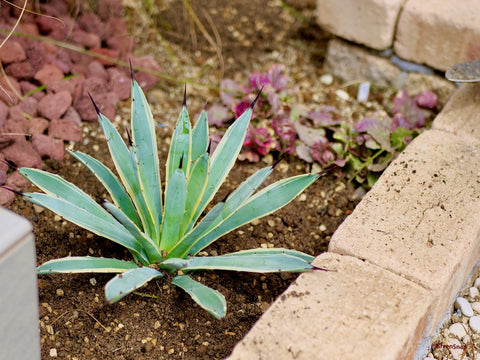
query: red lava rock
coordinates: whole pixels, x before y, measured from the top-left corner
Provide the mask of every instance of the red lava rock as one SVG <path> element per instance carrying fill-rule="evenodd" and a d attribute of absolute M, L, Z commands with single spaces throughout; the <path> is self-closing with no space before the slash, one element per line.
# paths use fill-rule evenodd
<path fill-rule="evenodd" d="M 0 185 L 6 184 L 5 183 L 7 176 L 6 170 L 0 169 Z"/>
<path fill-rule="evenodd" d="M 19 25 L 20 32 L 22 33 L 34 35 L 39 36 L 40 34 L 39 30 L 36 24 L 35 23 L 31 23 L 23 22 Z"/>
<path fill-rule="evenodd" d="M 0 205 L 3 206 L 7 206 L 11 204 L 15 198 L 15 194 L 12 192 L 6 189 L 2 188 L 0 188 Z"/>
<path fill-rule="evenodd" d="M 18 138 L 23 137 L 24 140 L 26 135 L 28 135 L 29 127 L 29 120 L 24 117 L 20 117 L 16 119 L 12 119 L 10 117 L 5 123 L 3 128 L 6 133 L 14 134 L 16 135 L 12 135 L 14 140 Z"/>
<path fill-rule="evenodd" d="M 9 146 L 13 143 L 15 137 L 7 135 L 3 135 L 3 134 L 8 132 L 5 128 L 1 127 L 0 128 L 0 150 Z M 2 155 L 1 152 L 0 155 Z"/>
<path fill-rule="evenodd" d="M 72 103 L 72 96 L 66 89 L 55 94 L 48 94 L 43 98 L 39 102 L 37 108 L 38 113 L 46 118 L 51 120 L 55 119 L 59 119 L 66 111 Z"/>
<path fill-rule="evenodd" d="M 53 81 L 63 79 L 64 75 L 61 69 L 60 69 L 56 66 L 49 64 L 45 64 L 33 77 L 43 85 L 47 85 Z"/>
<path fill-rule="evenodd" d="M 0 101 L 0 126 L 3 126 L 7 118 L 7 116 L 9 112 L 9 107 L 2 101 Z"/>
<path fill-rule="evenodd" d="M 24 43 L 24 49 L 26 53 L 28 61 L 32 66 L 36 72 L 40 70 L 44 64 L 44 48 L 42 44 L 38 41 L 30 39 L 26 39 Z"/>
<path fill-rule="evenodd" d="M 17 80 L 10 76 L 2 76 L 0 79 L 0 100 L 2 100 L 8 105 L 14 105 L 18 103 L 20 99 L 18 98 L 21 94 L 21 89 L 19 84 Z"/>
<path fill-rule="evenodd" d="M 6 160 L 10 161 L 18 167 L 29 167 L 42 168 L 43 166 L 42 160 L 38 154 L 33 147 L 32 144 L 24 139 L 19 138 L 14 141 L 11 145 L 1 150 Z"/>
<path fill-rule="evenodd" d="M 147 73 L 143 72 L 136 72 L 135 77 L 137 81 L 143 90 L 143 91 L 147 91 L 153 88 L 158 81 L 158 77 L 152 74 Z M 147 55 L 141 57 L 133 58 L 132 63 L 135 66 L 141 67 L 155 72 L 159 72 L 162 70 L 158 64 L 152 57 Z"/>
<path fill-rule="evenodd" d="M 81 92 L 83 87 L 83 83 L 86 78 L 82 75 L 77 75 L 77 74 L 73 77 L 66 79 L 57 80 L 51 83 L 47 88 L 47 93 L 56 93 L 67 90 L 71 94 L 73 99 L 81 95 Z"/>
<path fill-rule="evenodd" d="M 20 62 L 26 60 L 26 54 L 23 48 L 19 42 L 9 39 L 0 49 L 0 61 L 5 64 L 9 64 L 15 62 Z"/>
<path fill-rule="evenodd" d="M 116 68 L 112 67 L 107 69 L 110 79 L 109 85 L 112 90 L 117 96 L 120 100 L 124 100 L 130 98 L 131 88 L 131 80 L 127 75 Z"/>
<path fill-rule="evenodd" d="M 93 77 L 97 77 L 102 79 L 108 82 L 109 78 L 109 74 L 102 64 L 98 61 L 92 61 L 87 67 L 87 78 Z"/>
<path fill-rule="evenodd" d="M 61 75 L 64 75 L 70 73 L 72 65 L 73 65 L 70 58 L 68 57 L 61 58 L 57 55 L 47 54 L 45 56 L 45 63 L 53 66 L 61 70 L 63 74 Z"/>
<path fill-rule="evenodd" d="M 109 19 L 111 17 L 121 17 L 125 15 L 125 11 L 121 1 L 115 0 L 104 0 L 100 2 L 98 2 L 98 13 L 101 19 L 105 21 Z"/>
<path fill-rule="evenodd" d="M 107 22 L 105 26 L 105 35 L 107 39 L 112 36 L 117 35 L 127 35 L 127 30 L 126 21 L 121 17 L 110 17 Z"/>
<path fill-rule="evenodd" d="M 37 110 L 38 100 L 32 97 L 28 97 L 24 98 L 19 102 L 17 106 L 24 112 L 30 115 L 31 116 L 36 116 L 37 114 Z"/>
<path fill-rule="evenodd" d="M 7 122 L 12 121 L 16 122 L 20 122 L 26 119 L 24 112 L 17 104 L 9 109 L 9 114 Z"/>
<path fill-rule="evenodd" d="M 9 65 L 5 68 L 5 70 L 6 74 L 14 77 L 18 79 L 30 79 L 34 77 L 35 71 L 32 65 L 27 61 L 23 61 L 21 62 L 16 62 Z"/>
<path fill-rule="evenodd" d="M 62 21 L 64 19 L 60 20 L 59 17 L 51 16 L 39 16 L 37 17 L 36 18 L 36 23 L 40 32 L 44 35 L 48 35 L 54 32 L 64 31 L 63 29 L 66 27 Z"/>
<path fill-rule="evenodd" d="M 89 33 L 97 34 L 99 36 L 103 39 L 104 34 L 105 26 L 102 22 L 99 16 L 93 13 L 89 13 L 81 15 L 77 18 L 77 22 L 81 29 Z"/>
<path fill-rule="evenodd" d="M 108 57 L 116 60 L 117 59 L 119 58 L 119 53 L 118 51 L 113 49 L 99 48 L 92 48 L 90 51 L 94 53 L 99 55 Z M 106 66 L 112 66 L 116 64 L 111 61 L 107 59 L 99 58 L 98 56 L 97 60 L 102 64 Z"/>
<path fill-rule="evenodd" d="M 75 124 L 80 124 L 82 119 L 81 118 L 80 116 L 73 106 L 71 106 L 66 112 L 62 118 L 62 119 L 67 120 Z"/>
<path fill-rule="evenodd" d="M 71 37 L 74 42 L 80 45 L 84 46 L 88 48 L 100 48 L 101 46 L 101 41 L 100 37 L 96 34 L 92 33 L 89 33 L 81 29 L 75 29 L 72 33 Z"/>
<path fill-rule="evenodd" d="M 63 0 L 50 0 L 45 4 L 41 4 L 41 6 L 42 14 L 46 14 L 59 18 L 63 16 L 64 14 L 68 13 L 69 8 L 68 10 L 67 2 Z"/>
<path fill-rule="evenodd" d="M 132 36 L 120 35 L 115 35 L 113 36 L 108 38 L 106 41 L 107 46 L 112 49 L 117 50 L 120 54 L 124 54 L 131 53 L 133 50 L 135 42 L 133 37 Z"/>
<path fill-rule="evenodd" d="M 51 137 L 69 141 L 80 141 L 82 138 L 82 131 L 80 127 L 76 124 L 64 119 L 51 120 L 48 129 L 48 133 Z"/>
<path fill-rule="evenodd" d="M 58 161 L 62 161 L 64 156 L 64 144 L 62 140 L 52 138 L 52 137 L 42 134 L 34 134 L 32 137 L 32 143 L 33 147 L 38 153 L 42 158 L 46 157 L 54 159 Z"/>
<path fill-rule="evenodd" d="M 46 94 L 42 91 L 36 91 L 38 87 L 30 82 L 26 81 L 22 81 L 20 82 L 21 92 L 23 96 L 24 96 L 34 91 L 35 92 L 28 96 L 28 97 L 32 97 L 36 99 L 37 100 L 41 100 L 45 95 Z"/>
<path fill-rule="evenodd" d="M 17 171 L 13 171 L 7 178 L 5 184 L 8 187 L 18 191 L 23 189 L 29 186 L 30 182 Z"/>
<path fill-rule="evenodd" d="M 29 134 L 42 134 L 45 132 L 49 125 L 49 121 L 46 119 L 39 117 L 34 117 L 29 120 Z"/>
<path fill-rule="evenodd" d="M 5 160 L 4 154 L 0 153 L 0 171 L 2 171 L 6 172 L 8 170 L 9 166 L 4 162 Z"/>

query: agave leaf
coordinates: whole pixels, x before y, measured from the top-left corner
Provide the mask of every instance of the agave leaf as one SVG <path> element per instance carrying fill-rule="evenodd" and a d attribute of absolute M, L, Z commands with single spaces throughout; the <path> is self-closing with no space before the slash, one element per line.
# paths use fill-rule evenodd
<path fill-rule="evenodd" d="M 92 157 L 84 153 L 77 151 L 76 152 L 68 151 L 69 153 L 91 171 L 104 186 L 106 188 L 115 204 L 138 226 L 142 226 L 133 203 L 120 181 L 112 171 L 99 161 Z"/>
<path fill-rule="evenodd" d="M 76 186 L 57 175 L 46 172 L 42 170 L 30 168 L 22 168 L 18 171 L 27 179 L 42 190 L 47 194 L 56 197 L 61 198 L 68 202 L 75 204 L 89 212 L 93 215 L 103 217 L 109 214 L 87 194 Z"/>
<path fill-rule="evenodd" d="M 209 138 L 208 129 L 208 121 L 207 114 L 205 110 L 203 110 L 193 128 L 192 135 L 192 140 L 191 159 L 194 160 L 203 155 L 207 151 Z"/>
<path fill-rule="evenodd" d="M 202 156 L 198 157 L 191 168 L 191 172 L 188 179 L 186 200 L 185 205 L 185 210 L 181 224 L 179 234 L 182 236 L 194 226 L 193 218 L 202 198 L 208 179 L 209 157 L 205 152 Z"/>
<path fill-rule="evenodd" d="M 175 172 L 181 162 L 186 165 L 185 168 L 185 174 L 189 173 L 191 158 L 192 135 L 191 130 L 191 126 L 187 109 L 184 104 L 180 113 L 172 138 L 169 152 L 166 165 L 167 170 L 166 179 L 166 186 Z"/>
<path fill-rule="evenodd" d="M 160 246 L 160 249 L 168 252 L 177 242 L 179 238 L 179 226 L 184 215 L 187 187 L 187 183 L 185 178 L 185 174 L 182 169 L 177 169 L 173 174 L 166 188 L 165 207 L 165 212 L 162 227 Z"/>
<path fill-rule="evenodd" d="M 116 276 L 107 283 L 105 287 L 105 294 L 108 303 L 114 303 L 151 280 L 163 277 L 163 274 L 157 270 L 149 267 L 137 267 Z"/>
<path fill-rule="evenodd" d="M 319 174 L 304 174 L 281 180 L 266 187 L 254 195 L 241 206 L 228 215 L 219 223 L 214 226 L 210 226 L 208 231 L 201 236 L 190 243 L 188 250 L 178 257 L 184 257 L 188 254 L 194 255 L 213 242 L 219 237 L 229 232 L 238 227 L 258 218 L 265 216 L 273 212 L 286 205 L 315 181 L 318 179 Z"/>
<path fill-rule="evenodd" d="M 154 227 L 156 231 L 156 238 L 158 238 L 160 231 L 160 226 L 162 219 L 162 194 L 157 145 L 155 131 L 155 123 L 151 111 L 144 94 L 137 82 L 133 79 L 132 84 L 132 101 L 131 110 L 132 135 L 136 157 L 136 165 L 140 188 L 154 223 Z"/>
<path fill-rule="evenodd" d="M 236 159 L 240 151 L 244 141 L 249 123 L 252 115 L 252 107 L 249 107 L 227 130 L 219 144 L 217 146 L 211 158 L 209 177 L 207 185 L 200 205 L 198 208 L 194 217 L 194 221 L 196 221 L 205 208 L 212 199 L 233 166 Z"/>
<path fill-rule="evenodd" d="M 168 255 L 168 257 L 180 257 L 184 254 L 186 254 L 192 242 L 197 238 L 198 238 L 211 227 L 220 222 L 222 218 L 221 219 L 220 215 L 224 206 L 224 202 L 222 202 L 215 205 L 202 219 L 190 232 L 183 236 L 171 250 Z"/>
<path fill-rule="evenodd" d="M 226 216 L 236 209 L 248 199 L 258 188 L 267 178 L 273 171 L 273 166 L 269 166 L 259 170 L 252 175 L 246 180 L 239 185 L 228 197 L 225 202 L 225 205 L 222 212 L 222 216 L 225 217 Z"/>
<path fill-rule="evenodd" d="M 109 258 L 104 258 L 85 256 L 71 257 L 67 257 L 51 260 L 46 262 L 37 268 L 38 274 L 65 273 L 120 273 L 132 269 L 139 268 L 133 261 L 126 261 Z"/>
<path fill-rule="evenodd" d="M 239 254 L 233 253 L 226 256 L 200 257 L 194 257 L 186 259 L 167 259 L 161 264 L 167 268 L 170 266 L 177 269 L 186 270 L 224 270 L 250 272 L 268 273 L 273 272 L 301 272 L 309 270 L 314 267 L 308 262 L 297 256 L 287 255 L 283 253 L 265 254 L 258 253 L 250 254 Z"/>
<path fill-rule="evenodd" d="M 143 196 L 137 180 L 137 173 L 135 164 L 132 161 L 132 155 L 118 132 L 113 125 L 102 113 L 98 112 L 98 121 L 105 135 L 111 156 L 121 180 L 124 186 L 134 203 L 143 226 L 143 228 L 151 237 L 155 237 L 156 234 L 151 225 L 155 223 L 152 218 L 150 212 Z"/>
<path fill-rule="evenodd" d="M 221 256 L 229 256 L 236 255 L 234 256 L 253 255 L 257 254 L 262 255 L 267 255 L 282 254 L 297 257 L 309 263 L 313 262 L 315 257 L 296 250 L 287 249 L 283 248 L 254 248 L 256 249 L 251 249 L 239 251 L 232 253 L 228 253 Z"/>
<path fill-rule="evenodd" d="M 225 316 L 227 307 L 225 299 L 221 293 L 202 284 L 185 275 L 173 277 L 172 284 L 173 284 L 181 288 L 189 294 L 196 303 L 216 318 L 219 319 Z"/>
<path fill-rule="evenodd" d="M 88 209 L 80 207 L 76 204 L 61 198 L 46 194 L 40 193 L 25 193 L 24 196 L 27 200 L 50 210 L 65 218 L 65 219 L 98 235 L 111 240 L 125 247 L 142 258 L 142 263 L 149 263 L 143 251 L 142 246 L 132 234 L 110 214 L 102 208 L 103 214 L 96 214 Z"/>
<path fill-rule="evenodd" d="M 149 259 L 150 263 L 154 263 L 162 258 L 160 250 L 154 241 L 146 234 L 141 231 L 133 221 L 124 214 L 122 210 L 117 207 L 113 204 L 105 201 L 103 205 L 119 222 L 123 224 L 128 231 L 140 242 Z"/>

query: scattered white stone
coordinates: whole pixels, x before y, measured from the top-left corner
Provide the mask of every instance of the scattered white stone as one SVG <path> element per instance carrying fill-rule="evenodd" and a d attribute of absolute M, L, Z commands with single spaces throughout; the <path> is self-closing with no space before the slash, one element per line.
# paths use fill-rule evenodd
<path fill-rule="evenodd" d="M 323 232 L 327 230 L 327 229 L 326 225 L 322 224 L 319 226 L 319 230 Z"/>
<path fill-rule="evenodd" d="M 480 277 L 479 277 L 475 280 L 474 285 L 475 287 L 480 288 Z"/>
<path fill-rule="evenodd" d="M 455 360 L 461 360 L 464 354 L 464 345 L 458 340 L 454 338 L 449 338 L 447 341 L 447 346 L 446 346 L 449 350 L 452 356 Z"/>
<path fill-rule="evenodd" d="M 449 328 L 449 330 L 450 334 L 455 335 L 458 339 L 462 339 L 467 333 L 465 328 L 463 324 L 461 323 L 453 323 Z"/>
<path fill-rule="evenodd" d="M 475 298 L 480 297 L 480 292 L 478 288 L 476 287 L 471 287 L 469 290 L 469 294 L 471 298 Z"/>
<path fill-rule="evenodd" d="M 470 304 L 466 299 L 462 297 L 458 297 L 455 302 L 455 307 L 461 311 L 463 315 L 468 316 L 468 317 L 473 316 L 473 310 Z"/>
<path fill-rule="evenodd" d="M 480 302 L 474 302 L 470 304 L 472 305 L 471 306 L 474 311 L 478 314 L 480 314 Z"/>
<path fill-rule="evenodd" d="M 51 348 L 49 352 L 50 357 L 57 357 L 57 352 L 56 348 Z"/>
<path fill-rule="evenodd" d="M 91 279 L 89 280 L 91 285 L 94 286 L 97 284 L 97 283 L 96 279 L 92 277 L 93 278 L 89 278 Z"/>
<path fill-rule="evenodd" d="M 469 320 L 469 324 L 472 330 L 476 332 L 480 332 L 480 316 L 471 316 Z"/>
<path fill-rule="evenodd" d="M 338 98 L 345 101 L 349 100 L 350 96 L 349 95 L 346 91 L 339 89 L 335 91 L 335 93 Z"/>
<path fill-rule="evenodd" d="M 323 85 L 327 85 L 327 86 L 332 84 L 333 82 L 333 76 L 330 74 L 325 74 L 320 77 L 320 81 Z"/>

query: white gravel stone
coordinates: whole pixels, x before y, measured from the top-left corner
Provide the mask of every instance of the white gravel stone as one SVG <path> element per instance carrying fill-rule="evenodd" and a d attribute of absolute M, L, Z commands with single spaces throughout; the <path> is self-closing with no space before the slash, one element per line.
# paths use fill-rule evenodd
<path fill-rule="evenodd" d="M 463 315 L 468 316 L 468 317 L 473 316 L 473 310 L 470 304 L 466 299 L 462 297 L 458 297 L 455 302 L 455 307 L 461 311 Z"/>
<path fill-rule="evenodd" d="M 471 316 L 469 320 L 469 324 L 472 330 L 478 333 L 479 331 L 480 333 L 480 316 Z"/>
<path fill-rule="evenodd" d="M 474 285 L 475 287 L 480 288 L 480 277 L 479 277 L 475 280 Z"/>
<path fill-rule="evenodd" d="M 476 287 L 471 287 L 469 290 L 469 294 L 471 298 L 475 298 L 480 297 L 480 292 L 478 288 Z"/>
<path fill-rule="evenodd" d="M 333 77 L 332 75 L 327 73 L 328 74 L 325 74 L 320 77 L 320 81 L 323 85 L 327 85 L 327 86 L 332 84 L 333 82 Z"/>
<path fill-rule="evenodd" d="M 454 338 L 449 338 L 447 341 L 447 346 L 446 346 L 449 350 L 452 356 L 455 360 L 459 360 L 463 358 L 464 352 L 464 347 L 462 343 L 458 340 Z"/>
<path fill-rule="evenodd" d="M 478 314 L 480 314 L 480 302 L 474 302 L 470 304 L 472 305 L 471 306 L 474 311 Z"/>
<path fill-rule="evenodd" d="M 335 93 L 337 97 L 338 98 L 345 101 L 349 100 L 350 96 L 346 91 L 339 89 L 335 92 Z"/>
<path fill-rule="evenodd" d="M 467 336 L 467 332 L 463 324 L 461 323 L 453 323 L 449 328 L 449 330 L 450 334 L 454 335 L 459 338 L 457 339 L 462 339 L 466 334 Z"/>

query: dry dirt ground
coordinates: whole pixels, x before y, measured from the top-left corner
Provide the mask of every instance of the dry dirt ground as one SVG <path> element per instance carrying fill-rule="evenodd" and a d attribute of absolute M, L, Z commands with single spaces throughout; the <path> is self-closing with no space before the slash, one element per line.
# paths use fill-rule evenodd
<path fill-rule="evenodd" d="M 109 276 L 94 274 L 43 276 L 39 279 L 41 347 L 43 360 L 55 354 L 62 359 L 221 359 L 228 355 L 237 341 L 242 338 L 269 305 L 296 277 L 291 274 L 249 274 L 225 272 L 198 272 L 195 278 L 223 293 L 227 299 L 228 313 L 225 319 L 216 320 L 200 308 L 183 292 L 169 285 L 169 278 L 155 281 L 114 305 L 105 305 L 103 288 Z M 205 100 L 214 98 L 218 93 L 205 85 L 216 87 L 223 76 L 244 80 L 251 71 L 266 71 L 273 62 L 285 63 L 292 81 L 298 88 L 300 98 L 308 102 L 313 96 L 308 85 L 321 75 L 321 64 L 328 36 L 316 27 L 313 20 L 313 1 L 290 1 L 296 8 L 286 2 L 257 0 L 243 1 L 200 0 L 195 2 L 175 0 L 154 2 L 156 7 L 149 12 L 130 6 L 127 14 L 130 20 L 132 33 L 137 37 L 139 52 L 153 55 L 167 75 L 191 79 L 189 103 L 193 114 L 204 106 Z M 326 250 L 330 236 L 346 215 L 350 213 L 358 201 L 351 185 L 329 174 L 320 179 L 301 196 L 276 213 L 232 232 L 206 250 L 211 254 L 222 254 L 236 250 L 267 246 L 292 248 L 314 255 Z M 36 239 L 38 265 L 53 258 L 71 255 L 93 255 L 129 259 L 129 254 L 119 247 L 58 218 L 48 211 L 41 211 L 19 198 L 9 208 L 23 214 L 33 222 Z M 156 114 L 167 128 L 159 128 L 159 147 L 161 162 L 165 162 L 168 137 L 181 105 L 181 80 L 162 82 L 149 96 Z M 78 185 L 98 200 L 105 196 L 104 190 L 87 171 L 68 156 L 63 162 L 47 161 L 47 170 L 57 173 Z M 105 144 L 95 123 L 84 125 L 84 140 L 72 147 L 90 154 L 110 165 Z M 241 162 L 237 164 L 216 198 L 220 200 L 253 172 L 266 164 Z M 276 180 L 308 171 L 310 166 L 292 156 L 286 158 L 279 164 L 270 180 Z M 128 119 L 128 103 L 120 106 L 119 127 Z"/>

